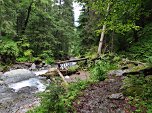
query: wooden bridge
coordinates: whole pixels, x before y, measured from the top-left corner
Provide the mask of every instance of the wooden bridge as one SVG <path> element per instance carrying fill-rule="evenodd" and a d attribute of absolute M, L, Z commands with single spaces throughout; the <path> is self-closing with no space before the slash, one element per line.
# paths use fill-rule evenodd
<path fill-rule="evenodd" d="M 84 61 L 87 62 L 88 58 L 82 58 L 78 59 L 75 59 L 63 61 L 58 62 L 54 63 L 56 64 L 58 69 L 65 69 L 76 64 L 76 63 L 80 61 Z"/>

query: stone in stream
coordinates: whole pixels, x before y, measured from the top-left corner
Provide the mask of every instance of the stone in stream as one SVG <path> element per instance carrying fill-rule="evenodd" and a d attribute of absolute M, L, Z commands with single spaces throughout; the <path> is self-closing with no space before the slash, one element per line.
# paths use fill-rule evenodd
<path fill-rule="evenodd" d="M 21 81 L 26 80 L 30 78 L 35 78 L 35 74 L 32 72 L 28 70 L 24 69 L 16 69 L 18 70 L 13 70 L 6 72 L 1 76 L 0 75 L 0 80 L 4 81 L 5 84 L 15 83 Z"/>
<path fill-rule="evenodd" d="M 32 70 L 36 70 L 36 66 L 34 62 L 29 69 Z"/>
<path fill-rule="evenodd" d="M 40 91 L 44 91 L 46 87 L 45 85 L 45 80 L 41 80 L 41 78 L 37 77 L 34 73 L 28 70 L 24 69 L 18 69 L 16 70 L 12 70 L 5 73 L 1 76 L 0 77 L 0 113 L 24 113 L 28 111 L 30 109 L 35 106 L 38 106 L 39 102 L 38 100 L 39 100 L 35 93 L 39 92 Z M 44 83 L 42 83 L 43 81 Z"/>

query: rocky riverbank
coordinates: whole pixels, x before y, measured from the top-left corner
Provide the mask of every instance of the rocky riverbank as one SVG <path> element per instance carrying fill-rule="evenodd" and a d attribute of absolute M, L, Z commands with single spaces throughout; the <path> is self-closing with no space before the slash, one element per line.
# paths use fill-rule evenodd
<path fill-rule="evenodd" d="M 0 76 L 0 113 L 24 113 L 26 112 L 35 106 L 38 106 L 40 102 L 40 100 L 36 95 L 37 92 L 44 91 L 46 87 L 45 84 L 47 84 L 47 82 L 45 78 L 40 77 L 36 76 L 36 74 L 28 70 L 24 69 L 19 69 L 15 70 L 9 71 Z"/>

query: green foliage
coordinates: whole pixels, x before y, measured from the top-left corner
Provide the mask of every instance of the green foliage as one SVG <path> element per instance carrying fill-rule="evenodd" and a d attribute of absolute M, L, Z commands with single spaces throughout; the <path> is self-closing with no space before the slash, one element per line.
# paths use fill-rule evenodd
<path fill-rule="evenodd" d="M 16 59 L 18 62 L 27 62 L 29 59 L 26 57 L 20 57 Z"/>
<path fill-rule="evenodd" d="M 72 107 L 72 101 L 77 97 L 81 90 L 85 89 L 90 82 L 88 81 L 79 81 L 76 83 L 72 83 L 68 86 L 66 87 L 61 84 L 62 83 L 55 82 L 51 84 L 50 85 L 47 89 L 47 91 L 41 94 L 40 95 L 42 99 L 41 105 L 33 110 L 32 110 L 27 113 L 65 113 L 70 112 L 68 111 L 74 112 L 74 109 Z"/>
<path fill-rule="evenodd" d="M 147 58 L 152 56 L 152 48 L 151 50 L 152 44 L 152 24 L 148 24 L 150 25 L 145 26 L 145 28 L 138 34 L 141 35 L 140 41 L 132 44 L 132 46 L 128 49 L 128 53 L 127 53 L 130 58 L 138 59 L 142 60 L 146 60 Z"/>
<path fill-rule="evenodd" d="M 73 0 L 65 0 L 63 4 L 60 4 L 60 2 L 55 0 L 19 0 L 21 1 L 13 0 L 2 0 L 1 3 L 0 18 L 1 16 L 0 27 L 0 36 L 8 36 L 13 37 L 13 40 L 18 43 L 17 44 L 19 49 L 19 60 L 17 61 L 31 61 L 33 56 L 34 57 L 45 56 L 45 58 L 47 53 L 47 57 L 46 59 L 48 63 L 52 63 L 54 58 L 59 59 L 63 58 L 68 55 L 70 50 L 73 45 L 72 46 L 69 44 L 73 44 L 73 40 L 76 36 L 76 31 L 75 29 L 73 19 L 74 21 L 73 8 Z M 58 4 L 55 3 L 58 2 Z"/>
<path fill-rule="evenodd" d="M 0 55 L 3 62 L 4 60 L 4 63 L 10 63 L 14 61 L 15 61 L 15 60 L 19 53 L 19 50 L 16 43 L 12 40 L 6 37 L 3 37 L 0 41 L 1 45 L 0 43 Z"/>
<path fill-rule="evenodd" d="M 147 113 L 151 113 L 149 112 L 152 111 L 152 107 L 150 106 L 152 106 L 151 101 L 152 103 L 152 88 L 151 90 L 152 82 L 152 77 L 150 76 L 145 77 L 141 75 L 139 76 L 135 76 L 131 75 L 131 76 L 125 78 L 124 81 L 123 89 L 123 93 L 128 96 L 131 96 L 132 99 L 130 101 L 131 105 L 135 105 L 136 109 L 137 107 L 136 112 L 140 111 L 138 112 L 146 112 L 143 110 L 147 110 Z"/>
<path fill-rule="evenodd" d="M 77 97 L 81 94 L 81 91 L 88 87 L 88 85 L 92 83 L 91 81 L 84 81 L 78 80 L 78 81 L 74 83 L 70 83 L 70 85 L 69 85 L 66 93 L 62 98 L 62 103 L 66 104 L 65 105 L 64 107 L 65 107 L 67 112 L 70 111 L 70 112 L 74 112 L 74 109 L 72 107 L 72 103 L 76 98 Z"/>
<path fill-rule="evenodd" d="M 107 60 L 104 59 L 99 61 L 92 67 L 91 67 L 90 71 L 91 73 L 91 77 L 93 80 L 102 81 L 106 79 L 106 73 L 110 70 L 117 68 L 116 67 L 114 63 L 111 63 Z"/>
<path fill-rule="evenodd" d="M 72 72 L 76 72 L 79 68 L 79 65 L 74 65 L 76 66 L 72 66 L 68 68 L 68 71 Z"/>
<path fill-rule="evenodd" d="M 138 96 L 144 98 L 152 98 L 152 89 L 150 88 L 152 85 L 152 77 L 150 76 L 145 78 L 145 77 L 140 75 L 139 77 L 135 76 L 126 77 L 124 81 L 124 86 L 123 86 L 126 92 L 126 94 L 131 94 L 131 96 Z"/>
<path fill-rule="evenodd" d="M 16 20 L 15 22 L 16 12 L 15 5 L 12 0 L 1 0 L 0 3 L 1 6 L 0 11 L 0 20 L 1 18 L 0 23 L 0 33 L 7 33 L 7 35 L 10 35 L 8 36 L 12 35 L 16 34 L 14 27 L 15 25 Z"/>
<path fill-rule="evenodd" d="M 43 51 L 43 53 L 39 55 L 40 58 L 45 60 L 47 64 L 51 64 L 55 62 L 54 60 L 52 51 L 51 50 L 49 51 Z"/>
<path fill-rule="evenodd" d="M 47 88 L 47 92 L 43 93 L 40 95 L 42 98 L 42 100 L 41 105 L 32 111 L 27 112 L 29 113 L 63 113 L 65 111 L 64 104 L 61 103 L 61 96 L 64 95 L 65 90 L 61 85 L 54 83 L 53 83 Z"/>
<path fill-rule="evenodd" d="M 148 64 L 148 65 L 152 66 L 152 56 L 151 56 L 146 59 L 146 60 Z"/>

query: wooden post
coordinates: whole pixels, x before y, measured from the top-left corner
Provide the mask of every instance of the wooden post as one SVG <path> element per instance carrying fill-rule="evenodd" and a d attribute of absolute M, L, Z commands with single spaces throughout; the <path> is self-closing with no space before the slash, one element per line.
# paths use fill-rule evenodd
<path fill-rule="evenodd" d="M 63 75 L 59 70 L 58 68 L 57 71 L 60 76 L 66 85 L 68 85 L 68 84 Z"/>

